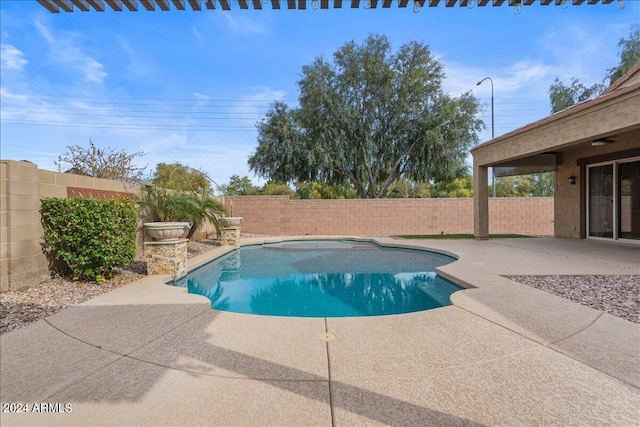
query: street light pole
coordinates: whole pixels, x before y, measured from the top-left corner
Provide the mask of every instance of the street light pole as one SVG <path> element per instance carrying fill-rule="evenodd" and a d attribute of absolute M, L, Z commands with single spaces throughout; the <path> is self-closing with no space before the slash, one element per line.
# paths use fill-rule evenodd
<path fill-rule="evenodd" d="M 489 80 L 491 84 L 491 127 L 492 131 L 491 136 L 493 140 L 495 138 L 494 117 L 494 88 L 492 79 L 490 77 L 486 77 L 480 81 L 475 85 L 479 85 L 485 81 Z M 496 198 L 495 175 L 495 171 L 492 166 L 492 181 L 493 197 Z"/>

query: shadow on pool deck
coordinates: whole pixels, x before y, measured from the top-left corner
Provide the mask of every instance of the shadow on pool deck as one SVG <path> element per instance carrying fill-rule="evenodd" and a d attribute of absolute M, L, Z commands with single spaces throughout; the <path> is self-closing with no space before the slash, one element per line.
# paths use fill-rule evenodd
<path fill-rule="evenodd" d="M 208 300 L 162 284 L 162 278 L 152 276 L 0 337 L 1 403 L 33 402 L 73 403 L 72 413 L 2 414 L 2 425 L 373 425 L 601 425 L 634 426 L 639 424 L 640 390 L 628 379 L 639 378 L 637 339 L 640 325 L 612 321 L 597 311 L 499 277 L 504 272 L 597 272 L 608 274 L 633 271 L 633 267 L 596 262 L 583 252 L 561 258 L 536 245 L 531 249 L 493 242 L 418 242 L 418 244 L 459 254 L 460 260 L 442 268 L 450 276 L 479 287 L 454 294 L 454 306 L 405 315 L 364 318 L 282 318 L 211 311 Z M 317 336 L 330 331 L 337 340 L 323 343 Z M 631 359 L 620 365 L 620 354 Z"/>

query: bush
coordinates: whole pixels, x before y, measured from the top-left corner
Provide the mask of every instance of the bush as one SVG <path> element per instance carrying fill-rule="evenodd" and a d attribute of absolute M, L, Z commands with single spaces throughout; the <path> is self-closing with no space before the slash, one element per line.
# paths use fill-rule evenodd
<path fill-rule="evenodd" d="M 131 200 L 105 200 L 72 198 L 68 199 L 54 198 L 43 198 L 41 210 L 45 247 L 50 255 L 64 262 L 74 280 L 88 280 L 100 283 L 113 276 L 113 267 L 126 267 L 134 260 L 136 248 L 135 243 L 137 224 L 137 211 Z"/>

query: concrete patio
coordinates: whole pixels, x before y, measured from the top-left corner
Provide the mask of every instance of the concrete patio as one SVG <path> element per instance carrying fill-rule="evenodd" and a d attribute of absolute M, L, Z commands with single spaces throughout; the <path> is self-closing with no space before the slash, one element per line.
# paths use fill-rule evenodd
<path fill-rule="evenodd" d="M 374 239 L 381 244 L 429 248 L 455 255 L 459 260 L 438 270 L 441 275 L 469 288 L 452 295 L 452 306 L 410 314 L 361 318 L 292 318 L 247 315 L 210 310 L 208 299 L 165 284 L 169 276 L 148 277 L 0 337 L 0 399 L 3 405 L 0 425 L 124 425 L 183 426 L 214 425 L 343 426 L 348 425 L 467 426 L 640 426 L 640 325 L 506 279 L 502 275 L 577 275 L 640 274 L 640 247 L 571 239 L 433 240 Z M 193 268 L 230 249 L 220 248 L 189 261 Z M 28 404 L 29 413 L 5 413 L 6 403 Z M 35 403 L 45 403 L 50 412 L 32 412 Z M 326 334 L 336 335 L 334 340 L 324 341 Z M 263 241 L 251 238 L 243 243 Z"/>

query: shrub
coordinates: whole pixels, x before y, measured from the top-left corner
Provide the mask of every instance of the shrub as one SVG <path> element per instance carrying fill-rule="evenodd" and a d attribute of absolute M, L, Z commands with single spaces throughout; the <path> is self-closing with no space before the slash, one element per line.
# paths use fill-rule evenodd
<path fill-rule="evenodd" d="M 137 211 L 131 200 L 107 200 L 72 198 L 68 199 L 54 198 L 44 198 L 42 202 L 41 213 L 44 230 L 45 249 L 55 258 L 64 262 L 74 280 L 88 280 L 102 282 L 113 276 L 113 267 L 126 267 L 134 260 L 136 248 L 135 243 L 137 224 Z"/>

